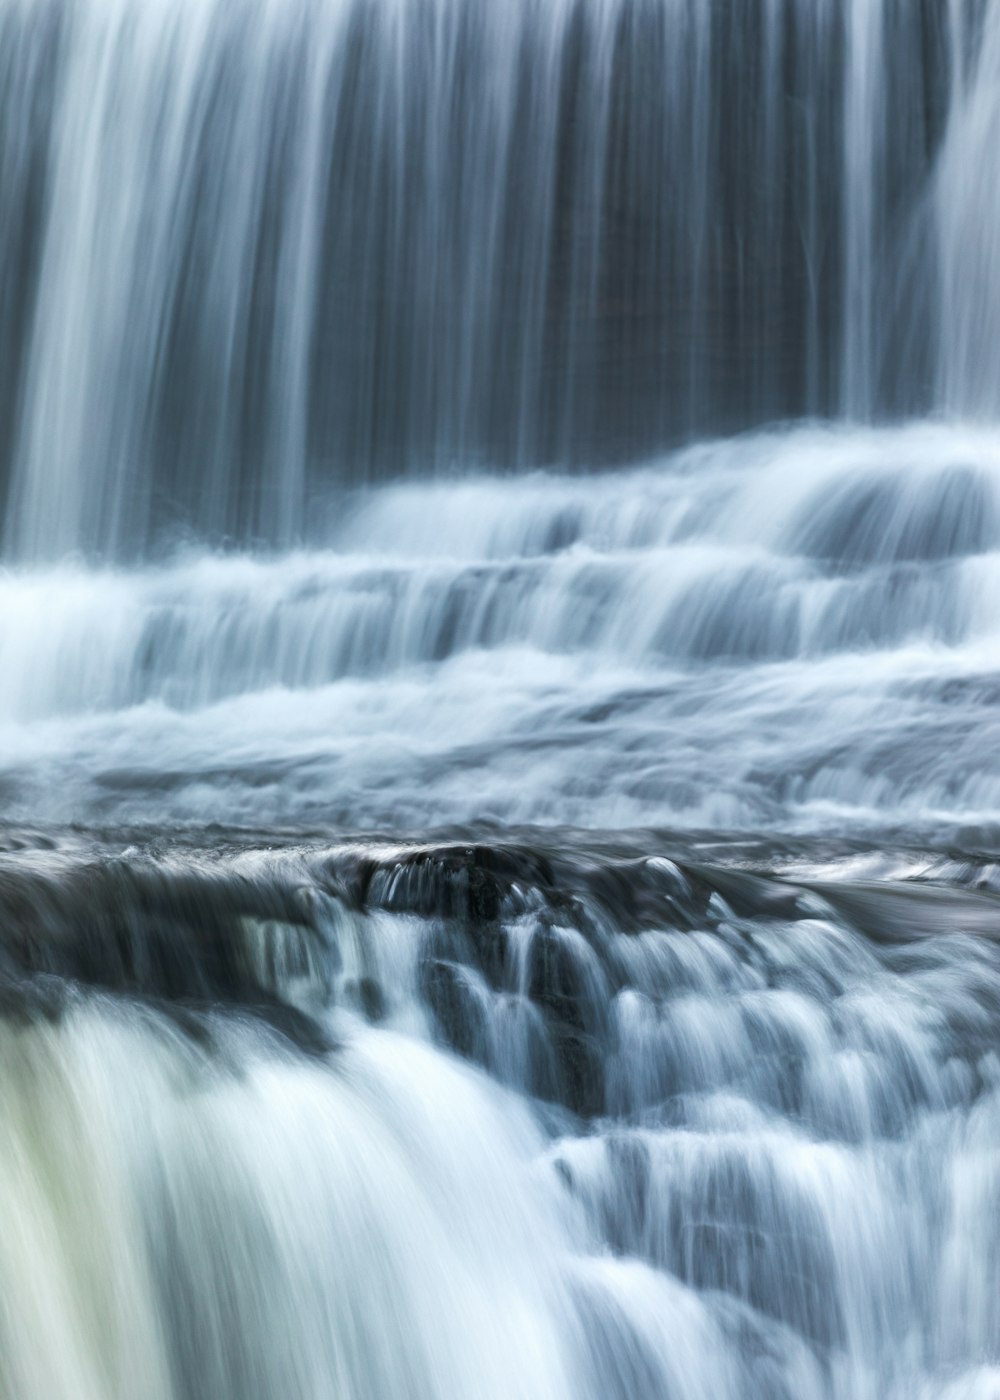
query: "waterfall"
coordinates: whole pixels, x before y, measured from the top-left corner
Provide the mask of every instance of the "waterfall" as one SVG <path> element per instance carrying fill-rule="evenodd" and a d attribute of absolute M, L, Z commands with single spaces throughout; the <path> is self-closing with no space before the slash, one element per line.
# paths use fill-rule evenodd
<path fill-rule="evenodd" d="M 178 848 L 142 855 L 27 844 L 20 858 L 3 857 L 0 1173 L 8 1222 L 0 1241 L 0 1393 L 8 1400 L 248 1398 L 512 1395 L 564 1400 L 985 1397 L 995 1394 L 998 1158 L 997 968 L 996 923 L 996 872 L 951 869 L 952 893 L 928 905 L 911 879 L 945 878 L 945 866 L 884 869 L 878 883 L 831 861 L 823 871 L 792 858 L 779 875 L 646 856 L 629 842 L 547 845 L 313 847 L 207 857 Z"/>
<path fill-rule="evenodd" d="M 976 0 L 763 0 L 737 5 L 688 0 L 521 0 L 499 7 L 459 0 L 151 0 L 3 0 L 0 18 L 5 75 L 0 153 L 0 281 L 8 551 L 27 560 L 72 552 L 133 556 L 176 531 L 286 545 L 297 540 L 329 487 L 454 469 L 607 466 L 698 435 L 830 412 L 865 420 L 944 408 L 994 409 L 991 342 L 982 307 L 996 299 L 991 184 L 966 179 L 968 161 L 988 162 L 995 114 L 996 22 Z"/>
<path fill-rule="evenodd" d="M 1000 371 L 1000 0 L 0 0 L 0 1400 L 996 1400 L 1000 1393 Z"/>
<path fill-rule="evenodd" d="M 1000 445 L 990 428 L 920 423 L 901 428 L 812 427 L 703 443 L 645 466 L 574 476 L 553 473 L 402 482 L 340 495 L 307 547 L 278 553 L 210 552 L 193 545 L 144 567 L 92 567 L 73 562 L 0 574 L 0 737 L 5 737 L 4 799 L 7 817 L 25 821 L 197 821 L 416 829 L 479 820 L 818 832 L 908 830 L 913 840 L 991 841 L 1000 807 L 1000 752 L 995 743 L 1000 606 Z"/>

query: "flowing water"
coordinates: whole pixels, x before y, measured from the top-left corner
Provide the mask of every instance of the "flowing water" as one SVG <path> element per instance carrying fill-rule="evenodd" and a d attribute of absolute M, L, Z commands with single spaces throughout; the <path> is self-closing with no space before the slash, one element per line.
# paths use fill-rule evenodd
<path fill-rule="evenodd" d="M 0 1400 L 999 1400 L 1000 1358 L 1000 2 L 985 0 L 0 0 Z"/>

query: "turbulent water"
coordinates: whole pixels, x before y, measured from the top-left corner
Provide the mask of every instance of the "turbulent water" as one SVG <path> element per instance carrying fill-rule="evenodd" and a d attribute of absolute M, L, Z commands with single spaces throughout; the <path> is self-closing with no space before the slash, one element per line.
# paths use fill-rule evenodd
<path fill-rule="evenodd" d="M 30 821 L 212 821 L 230 824 L 417 828 L 478 820 L 792 831 L 905 830 L 909 839 L 995 841 L 1000 817 L 1000 438 L 990 432 L 921 425 L 895 430 L 810 429 L 701 446 L 637 469 L 575 479 L 550 475 L 385 487 L 337 501 L 327 543 L 277 555 L 211 554 L 192 549 L 142 570 L 72 566 L 12 571 L 0 580 L 0 749 L 7 815 Z"/>
<path fill-rule="evenodd" d="M 978 0 L 0 0 L 0 1400 L 998 1400 L 1000 1396 L 1000 360 L 1000 2 Z"/>
<path fill-rule="evenodd" d="M 213 855 L 164 842 L 155 850 L 25 836 L 2 857 L 3 975 L 0 1296 L 0 1389 L 9 1397 L 459 1397 L 761 1397 L 988 1397 L 996 1394 L 1000 1085 L 996 867 L 939 861 L 785 857 L 780 874 L 754 875 L 672 841 L 538 835 L 517 841 L 422 845 L 295 843 L 263 853 L 220 842 Z"/>

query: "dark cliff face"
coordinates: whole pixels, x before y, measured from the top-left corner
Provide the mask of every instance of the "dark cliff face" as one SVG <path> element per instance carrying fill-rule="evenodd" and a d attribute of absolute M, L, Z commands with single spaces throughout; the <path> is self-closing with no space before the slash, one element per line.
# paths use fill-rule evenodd
<path fill-rule="evenodd" d="M 217 537 L 286 540 L 303 531 L 308 499 L 333 485 L 473 463 L 500 467 L 608 465 L 693 437 L 801 415 L 885 416 L 933 407 L 935 255 L 927 192 L 949 114 L 962 43 L 975 53 L 976 3 L 949 13 L 936 0 L 819 6 L 808 0 L 732 4 L 651 0 L 490 7 L 436 0 L 407 5 L 295 6 L 260 30 L 223 5 L 198 29 L 173 27 L 154 9 L 124 26 L 100 6 L 49 0 L 0 15 L 10 72 L 0 112 L 0 457 L 9 486 L 8 541 L 21 551 L 135 550 L 182 527 Z M 63 475 L 68 501 L 59 520 L 36 518 Z"/>

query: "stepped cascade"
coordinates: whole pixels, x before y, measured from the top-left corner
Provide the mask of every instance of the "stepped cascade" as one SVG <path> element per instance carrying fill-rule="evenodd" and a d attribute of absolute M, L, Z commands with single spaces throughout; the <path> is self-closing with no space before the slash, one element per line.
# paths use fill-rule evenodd
<path fill-rule="evenodd" d="M 1000 0 L 0 0 L 0 1400 L 1000 1400 Z"/>

